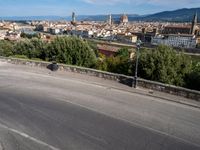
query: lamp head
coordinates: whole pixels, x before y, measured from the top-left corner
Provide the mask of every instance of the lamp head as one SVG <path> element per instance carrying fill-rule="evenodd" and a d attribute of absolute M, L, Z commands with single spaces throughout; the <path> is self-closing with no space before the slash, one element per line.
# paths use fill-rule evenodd
<path fill-rule="evenodd" d="M 136 45 L 138 48 L 141 46 L 142 42 L 141 40 L 137 40 Z"/>

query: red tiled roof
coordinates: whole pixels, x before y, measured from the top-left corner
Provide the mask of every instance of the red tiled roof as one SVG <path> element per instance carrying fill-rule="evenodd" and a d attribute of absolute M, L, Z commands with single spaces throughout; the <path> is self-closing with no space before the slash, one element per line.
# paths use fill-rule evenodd
<path fill-rule="evenodd" d="M 172 26 L 167 26 L 164 28 L 176 28 L 187 29 L 191 29 L 191 26 L 187 25 L 188 26 L 174 26 L 170 25 Z"/>
<path fill-rule="evenodd" d="M 111 46 L 107 45 L 97 44 L 97 48 L 100 50 L 110 51 L 113 52 L 117 52 L 120 48 L 119 47 Z"/>

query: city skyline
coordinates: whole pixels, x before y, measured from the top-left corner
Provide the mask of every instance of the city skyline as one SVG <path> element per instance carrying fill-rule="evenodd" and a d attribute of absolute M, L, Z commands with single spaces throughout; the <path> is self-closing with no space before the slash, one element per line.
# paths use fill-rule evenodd
<path fill-rule="evenodd" d="M 63 0 L 29 0 L 29 3 L 25 0 L 0 0 L 0 6 L 1 12 L 0 16 L 36 16 L 49 15 L 66 16 L 70 16 L 71 12 L 75 12 L 80 15 L 87 15 L 91 14 L 95 15 L 100 14 L 111 14 L 109 13 L 116 14 L 122 13 L 133 14 L 138 14 L 142 15 L 160 12 L 161 11 L 173 10 L 183 8 L 189 8 L 196 7 L 200 6 L 200 0 L 181 0 L 177 1 L 169 0 L 167 2 L 160 0 L 104 0 L 67 0 L 69 1 Z"/>

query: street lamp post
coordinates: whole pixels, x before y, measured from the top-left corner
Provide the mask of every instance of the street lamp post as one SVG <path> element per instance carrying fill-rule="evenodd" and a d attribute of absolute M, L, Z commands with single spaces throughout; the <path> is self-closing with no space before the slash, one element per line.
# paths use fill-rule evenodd
<path fill-rule="evenodd" d="M 140 54 L 140 47 L 142 43 L 141 40 L 137 40 L 136 45 L 137 49 L 136 56 L 137 56 L 136 60 L 135 73 L 134 80 L 135 78 L 134 84 L 134 88 L 137 88 L 137 84 L 138 72 L 139 56 Z"/>

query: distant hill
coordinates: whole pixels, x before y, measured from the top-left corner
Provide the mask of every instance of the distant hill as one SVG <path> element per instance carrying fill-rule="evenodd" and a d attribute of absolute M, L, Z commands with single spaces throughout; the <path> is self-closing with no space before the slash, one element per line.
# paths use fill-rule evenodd
<path fill-rule="evenodd" d="M 32 20 L 50 20 L 54 21 L 61 20 L 66 20 L 70 21 L 71 20 L 71 16 L 61 16 L 63 17 L 59 16 L 18 16 L 2 17 L 0 15 L 0 20 L 13 20 L 17 21 Z M 109 16 L 110 15 L 79 15 L 75 18 L 79 21 L 107 21 Z M 120 18 L 122 14 L 112 14 L 112 16 L 115 21 L 120 19 Z M 128 17 L 132 18 L 136 17 L 140 17 L 139 15 L 135 14 L 128 14 Z"/>
<path fill-rule="evenodd" d="M 129 20 L 130 21 L 161 21 L 180 22 L 190 22 L 197 11 L 198 15 L 198 19 L 200 23 L 200 8 L 194 8 L 186 9 L 188 8 L 184 8 L 182 9 L 175 10 L 173 11 L 165 11 L 153 14 L 146 15 L 140 16 L 142 15 L 132 14 L 128 14 Z M 69 20 L 67 21 L 71 20 L 71 17 L 69 16 L 59 17 L 61 16 L 28 16 L 26 17 L 0 17 L 0 20 L 18 20 L 16 21 L 23 20 Z M 77 20 L 86 21 L 104 21 L 108 20 L 108 15 L 78 15 L 77 18 Z M 112 14 L 113 20 L 115 21 L 119 21 L 122 14 Z"/>
<path fill-rule="evenodd" d="M 25 21 L 30 20 L 66 20 L 66 17 L 54 16 L 16 16 L 2 17 L 0 15 L 0 20 L 4 20 L 19 21 L 24 21 L 27 20 Z M 68 18 L 69 20 L 69 17 Z"/>
<path fill-rule="evenodd" d="M 94 21 L 107 21 L 109 17 L 109 15 L 79 15 L 81 16 L 77 16 L 77 20 Z M 112 19 L 115 21 L 119 20 L 122 15 L 123 14 L 112 14 Z M 128 14 L 128 17 L 130 18 L 141 17 L 139 15 L 135 14 Z"/>
<path fill-rule="evenodd" d="M 171 21 L 180 22 L 191 21 L 193 17 L 196 12 L 198 13 L 198 18 L 200 22 L 200 8 L 190 8 L 192 9 L 182 8 L 184 9 L 180 9 L 173 11 L 166 11 L 150 15 L 148 15 L 144 17 L 140 17 L 130 18 L 130 20 L 136 20 L 153 21 Z"/>
<path fill-rule="evenodd" d="M 178 22 L 190 22 L 193 18 L 193 17 L 196 12 L 198 13 L 198 18 L 200 22 L 200 8 L 190 8 L 192 9 L 182 8 L 184 9 L 180 9 L 172 11 L 165 11 L 153 14 L 141 16 L 136 14 L 129 14 L 128 17 L 129 17 L 129 21 L 161 21 Z M 100 21 L 104 21 L 108 19 L 108 15 L 97 15 L 95 16 L 81 16 L 77 18 L 80 20 L 87 20 Z M 114 21 L 118 21 L 120 19 L 121 15 L 122 14 L 115 14 L 113 15 L 112 16 Z"/>

